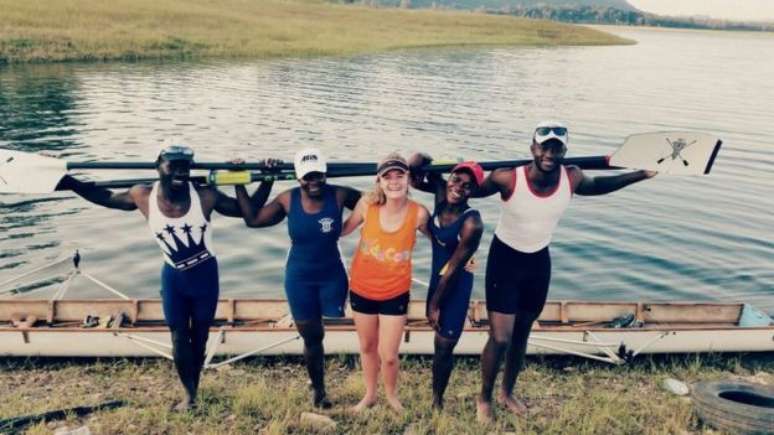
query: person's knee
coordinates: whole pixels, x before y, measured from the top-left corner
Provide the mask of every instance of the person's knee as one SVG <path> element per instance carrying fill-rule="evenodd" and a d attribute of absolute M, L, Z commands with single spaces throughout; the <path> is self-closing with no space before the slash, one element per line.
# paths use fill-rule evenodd
<path fill-rule="evenodd" d="M 457 340 L 444 338 L 445 337 L 436 336 L 435 343 L 435 351 L 436 355 L 446 358 L 451 357 L 453 354 L 454 349 L 457 343 Z"/>
<path fill-rule="evenodd" d="M 315 322 L 313 323 L 299 323 L 297 325 L 299 333 L 304 341 L 305 346 L 310 347 L 314 347 L 319 346 L 322 342 L 324 338 L 324 330 L 321 323 Z"/>
<path fill-rule="evenodd" d="M 373 340 L 367 339 L 365 340 L 361 340 L 359 344 L 360 344 L 360 352 L 364 354 L 372 354 L 377 353 L 378 349 L 378 340 Z"/>
<path fill-rule="evenodd" d="M 192 336 L 191 331 L 187 328 L 174 328 L 170 330 L 171 334 L 171 338 L 172 344 L 176 346 L 185 345 L 190 345 L 192 340 Z"/>
<path fill-rule="evenodd" d="M 494 350 L 499 353 L 506 351 L 509 345 L 512 337 L 508 334 L 490 334 L 490 342 Z"/>
<path fill-rule="evenodd" d="M 381 362 L 384 367 L 389 368 L 396 367 L 399 361 L 397 353 L 389 351 L 380 351 L 379 354 Z"/>

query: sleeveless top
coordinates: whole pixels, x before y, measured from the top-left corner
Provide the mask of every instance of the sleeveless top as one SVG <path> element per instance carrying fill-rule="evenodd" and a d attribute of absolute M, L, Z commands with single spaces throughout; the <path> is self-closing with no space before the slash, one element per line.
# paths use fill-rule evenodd
<path fill-rule="evenodd" d="M 304 211 L 301 198 L 301 190 L 297 187 L 291 190 L 291 196 L 287 224 L 291 245 L 287 260 L 287 269 L 292 269 L 293 273 L 333 272 L 332 267 L 341 267 L 341 258 L 338 243 L 342 228 L 342 210 L 337 203 L 335 187 L 324 185 L 322 194 L 323 206 L 319 212 L 310 214 Z"/>
<path fill-rule="evenodd" d="M 446 272 L 446 266 L 460 242 L 460 233 L 466 219 L 472 216 L 480 216 L 479 211 L 472 208 L 469 208 L 462 213 L 449 225 L 445 227 L 440 227 L 439 209 L 441 208 L 436 206 L 429 227 L 432 245 L 432 266 L 431 277 L 429 285 L 430 289 L 435 289 L 440 279 Z M 459 273 L 459 277 L 457 283 L 457 288 L 471 288 L 473 284 L 473 274 L 463 269 Z"/>
<path fill-rule="evenodd" d="M 189 191 L 190 203 L 188 211 L 184 216 L 177 218 L 166 217 L 158 208 L 158 198 L 159 182 L 155 182 L 149 198 L 148 219 L 148 224 L 163 254 L 164 260 L 170 266 L 178 270 L 184 270 L 189 269 L 215 256 L 212 246 L 210 223 L 205 217 L 202 208 L 199 195 L 192 183 L 189 182 Z"/>
<path fill-rule="evenodd" d="M 411 257 L 416 238 L 417 215 L 419 207 L 416 202 L 409 200 L 406 215 L 403 223 L 398 230 L 391 232 L 382 231 L 379 216 L 380 205 L 369 205 L 366 212 L 365 222 L 361 230 L 361 237 L 353 258 L 350 270 L 350 287 L 352 291 L 366 298 L 379 301 L 387 300 L 401 295 L 409 291 L 411 286 L 412 270 Z"/>
<path fill-rule="evenodd" d="M 532 188 L 527 179 L 526 165 L 514 169 L 513 193 L 502 205 L 502 211 L 494 234 L 503 242 L 515 250 L 525 253 L 537 252 L 550 244 L 554 231 L 561 217 L 567 208 L 572 197 L 571 185 L 566 167 L 561 166 L 559 181 L 553 192 L 540 197 Z"/>

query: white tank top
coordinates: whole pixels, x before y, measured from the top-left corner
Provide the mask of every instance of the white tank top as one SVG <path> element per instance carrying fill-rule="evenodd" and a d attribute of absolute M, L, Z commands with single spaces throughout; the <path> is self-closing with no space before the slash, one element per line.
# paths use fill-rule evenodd
<path fill-rule="evenodd" d="M 513 193 L 502 205 L 502 211 L 494 234 L 503 242 L 515 250 L 526 253 L 536 252 L 549 245 L 554 231 L 561 217 L 568 206 L 572 196 L 571 185 L 567 171 L 563 165 L 560 169 L 560 178 L 556 189 L 547 196 L 538 196 L 532 189 L 527 180 L 526 165 L 515 168 Z"/>
<path fill-rule="evenodd" d="M 178 270 L 184 270 L 189 269 L 215 256 L 212 246 L 210 222 L 205 218 L 202 209 L 199 194 L 189 181 L 189 188 L 190 204 L 188 212 L 184 216 L 177 218 L 166 217 L 159 209 L 157 196 L 160 182 L 155 182 L 149 198 L 148 223 L 153 234 L 162 251 L 165 262 Z"/>

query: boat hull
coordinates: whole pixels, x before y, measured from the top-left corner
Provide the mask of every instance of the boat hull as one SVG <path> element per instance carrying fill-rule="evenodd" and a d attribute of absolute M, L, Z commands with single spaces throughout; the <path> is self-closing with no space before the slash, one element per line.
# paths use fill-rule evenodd
<path fill-rule="evenodd" d="M 533 329 L 528 350 L 528 354 L 547 354 L 596 355 L 612 362 L 620 362 L 616 355 L 648 353 L 748 352 L 774 352 L 774 325 L 742 327 L 739 322 L 745 309 L 745 304 L 549 301 Z M 159 299 L 149 300 L 0 300 L 0 357 L 131 357 L 170 356 L 170 333 L 163 323 L 163 312 Z M 286 300 L 220 300 L 208 343 L 211 360 L 216 361 L 226 356 L 250 353 L 266 355 L 302 354 L 302 345 L 288 312 Z M 424 314 L 424 301 L 412 301 L 400 350 L 404 354 L 432 354 L 435 333 L 427 324 Z M 488 339 L 487 315 L 484 302 L 472 300 L 465 330 L 455 350 L 460 355 L 479 355 Z M 358 354 L 358 340 L 351 317 L 326 323 L 325 349 L 328 354 Z M 120 313 L 125 319 L 118 328 L 83 327 L 81 323 L 86 316 L 108 317 L 108 313 Z M 634 327 L 610 328 L 622 315 L 631 317 Z M 19 324 L 18 318 L 37 318 L 29 325 Z"/>
<path fill-rule="evenodd" d="M 670 331 L 648 330 L 628 331 L 587 331 L 533 332 L 527 354 L 566 354 L 571 351 L 604 355 L 603 347 L 616 352 L 618 346 L 623 345 L 626 349 L 635 351 L 641 349 L 640 353 L 757 352 L 774 351 L 774 328 L 748 328 L 742 332 L 735 330 L 680 330 Z M 160 354 L 137 344 L 136 337 L 159 343 L 156 347 L 162 350 L 171 345 L 168 331 L 98 331 L 65 331 L 57 330 L 26 332 L 3 329 L 0 333 L 0 357 L 152 357 Z M 302 354 L 302 343 L 295 330 L 265 331 L 233 331 L 211 331 L 208 347 L 216 346 L 215 354 L 221 356 L 240 354 L 263 348 L 262 355 Z M 327 354 L 358 354 L 358 340 L 355 330 L 332 330 L 328 329 L 324 343 Z M 399 349 L 402 354 L 433 354 L 434 331 L 428 329 L 416 330 L 408 329 Z M 458 355 L 479 355 L 489 335 L 485 330 L 467 330 L 462 336 L 455 350 Z M 564 340 L 568 342 L 544 341 L 545 338 Z M 547 344 L 561 349 L 541 347 Z M 584 342 L 589 344 L 583 345 L 569 342 Z M 598 347 L 595 343 L 609 343 Z M 595 336 L 592 340 L 588 332 Z"/>

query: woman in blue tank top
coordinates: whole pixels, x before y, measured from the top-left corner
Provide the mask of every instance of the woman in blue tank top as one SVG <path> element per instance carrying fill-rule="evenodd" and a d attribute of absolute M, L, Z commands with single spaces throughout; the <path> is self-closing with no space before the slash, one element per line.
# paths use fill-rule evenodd
<path fill-rule="evenodd" d="M 251 201 L 244 186 L 236 186 L 237 196 L 246 224 L 251 227 L 263 227 L 275 225 L 288 216 L 288 231 L 291 241 L 285 272 L 285 291 L 296 327 L 304 341 L 304 357 L 313 390 L 313 406 L 327 409 L 332 405 L 326 398 L 324 379 L 323 317 L 343 317 L 348 287 L 348 280 L 338 246 L 338 240 L 341 232 L 343 207 L 354 208 L 361 196 L 359 191 L 347 187 L 327 185 L 325 174 L 328 166 L 318 149 L 305 149 L 296 154 L 294 168 L 300 186 L 278 194 L 271 202 L 262 207 L 272 188 L 272 182 L 263 182 Z"/>
<path fill-rule="evenodd" d="M 421 168 L 431 162 L 432 158 L 425 154 L 415 154 L 410 160 L 413 187 L 435 195 L 435 206 L 429 227 L 432 241 L 432 268 L 426 307 L 428 320 L 436 331 L 433 365 L 433 407 L 443 408 L 443 397 L 454 364 L 453 351 L 462 333 L 469 306 L 473 282 L 473 274 L 464 268 L 478 247 L 483 231 L 483 225 L 479 212 L 469 207 L 467 200 L 484 178 L 482 168 L 476 162 L 463 162 L 454 167 L 447 182 L 439 173 L 425 173 Z"/>

